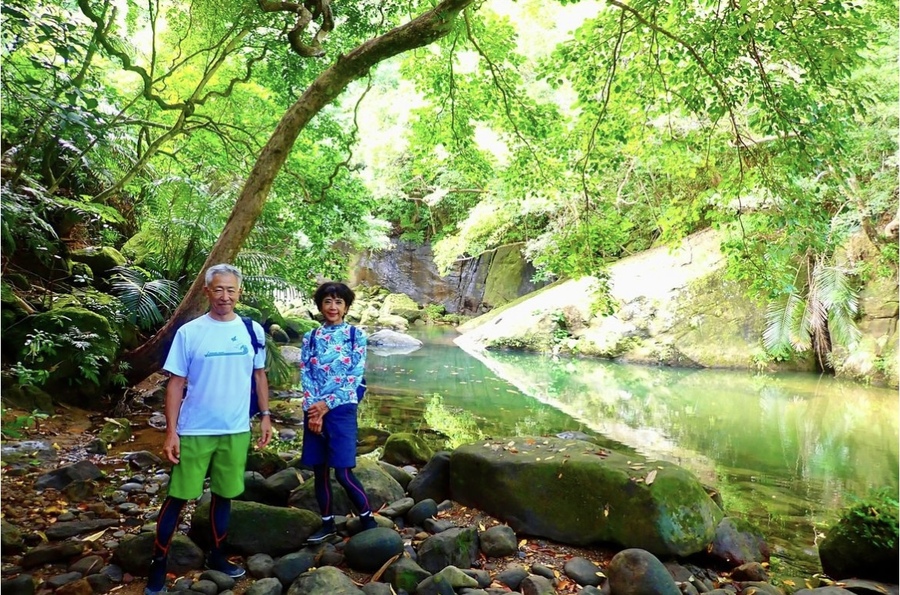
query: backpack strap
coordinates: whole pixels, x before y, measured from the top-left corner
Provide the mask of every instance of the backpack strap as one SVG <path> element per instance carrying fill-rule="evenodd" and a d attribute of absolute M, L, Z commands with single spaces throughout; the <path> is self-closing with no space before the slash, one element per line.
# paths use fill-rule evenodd
<path fill-rule="evenodd" d="M 350 334 L 351 350 L 355 350 L 356 330 L 357 330 L 355 326 L 354 325 L 350 325 Z"/>
<path fill-rule="evenodd" d="M 243 316 L 240 317 L 246 328 L 249 334 L 251 339 L 251 343 L 255 354 L 263 347 L 260 344 L 253 328 L 253 322 L 251 318 Z"/>

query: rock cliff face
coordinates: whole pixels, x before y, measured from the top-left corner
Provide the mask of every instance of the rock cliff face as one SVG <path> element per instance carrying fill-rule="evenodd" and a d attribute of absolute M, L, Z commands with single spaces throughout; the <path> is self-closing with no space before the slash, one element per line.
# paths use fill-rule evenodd
<path fill-rule="evenodd" d="M 532 292 L 541 285 L 530 282 L 535 270 L 522 256 L 519 245 L 506 246 L 487 252 L 476 258 L 456 263 L 453 270 L 447 275 L 441 277 L 434 262 L 430 246 L 413 244 L 395 240 L 390 250 L 355 255 L 351 260 L 349 280 L 351 285 L 364 284 L 382 286 L 393 292 L 406 294 L 419 304 L 442 304 L 448 312 L 467 314 L 480 313 Z"/>
<path fill-rule="evenodd" d="M 765 326 L 765 307 L 748 299 L 743 286 L 725 278 L 725 260 L 719 249 L 720 236 L 711 229 L 689 236 L 678 249 L 656 248 L 621 260 L 610 266 L 609 293 L 615 309 L 611 315 L 598 314 L 594 296 L 598 280 L 590 277 L 558 283 L 508 305 L 496 309 L 459 327 L 464 334 L 456 341 L 468 349 L 507 348 L 549 352 L 565 352 L 637 363 L 697 367 L 752 368 L 764 365 L 771 369 L 815 370 L 812 354 L 784 363 L 765 362 L 761 340 Z M 865 337 L 852 352 L 839 347 L 834 351 L 837 374 L 897 386 L 897 285 L 895 281 L 871 283 L 862 293 L 860 327 Z"/>

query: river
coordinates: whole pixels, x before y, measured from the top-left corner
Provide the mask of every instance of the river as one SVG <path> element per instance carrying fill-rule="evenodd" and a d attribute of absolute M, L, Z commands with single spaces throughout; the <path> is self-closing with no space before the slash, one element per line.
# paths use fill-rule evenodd
<path fill-rule="evenodd" d="M 727 514 L 747 518 L 762 530 L 773 551 L 772 570 L 780 574 L 810 574 L 820 571 L 815 544 L 853 498 L 878 488 L 898 489 L 898 392 L 810 374 L 757 374 L 746 371 L 701 370 L 638 366 L 586 359 L 557 359 L 541 355 L 501 352 L 467 353 L 454 344 L 455 330 L 430 328 L 410 331 L 426 344 L 410 354 L 385 354 L 371 348 L 366 370 L 371 395 L 361 409 L 361 426 L 370 423 L 392 431 L 439 431 L 456 444 L 489 436 L 544 435 L 575 429 L 598 437 L 608 446 L 683 465 L 722 493 Z"/>

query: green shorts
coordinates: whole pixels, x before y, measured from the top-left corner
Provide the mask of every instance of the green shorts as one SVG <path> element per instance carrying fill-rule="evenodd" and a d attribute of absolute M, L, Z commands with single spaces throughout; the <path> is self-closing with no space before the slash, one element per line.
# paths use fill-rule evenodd
<path fill-rule="evenodd" d="M 205 479 L 208 471 L 211 491 L 217 495 L 226 498 L 235 498 L 244 491 L 244 474 L 251 438 L 250 431 L 241 433 L 215 436 L 180 436 L 180 462 L 173 467 L 168 492 L 169 496 L 186 500 L 195 499 L 201 496 Z"/>

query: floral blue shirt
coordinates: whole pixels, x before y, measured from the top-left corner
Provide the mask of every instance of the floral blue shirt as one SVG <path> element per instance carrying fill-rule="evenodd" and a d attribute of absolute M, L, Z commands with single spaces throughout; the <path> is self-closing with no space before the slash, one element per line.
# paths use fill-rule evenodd
<path fill-rule="evenodd" d="M 341 405 L 357 402 L 356 390 L 364 377 L 367 343 L 367 335 L 357 327 L 355 334 L 355 342 L 351 346 L 350 325 L 346 323 L 321 327 L 308 332 L 304 335 L 301 350 L 301 381 L 303 392 L 303 411 L 308 410 L 311 405 L 323 400 L 330 410 Z M 310 336 L 315 333 L 314 354 L 310 348 Z"/>

